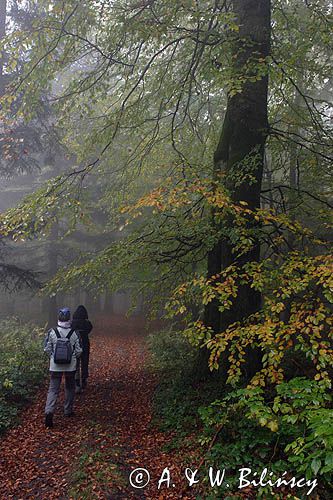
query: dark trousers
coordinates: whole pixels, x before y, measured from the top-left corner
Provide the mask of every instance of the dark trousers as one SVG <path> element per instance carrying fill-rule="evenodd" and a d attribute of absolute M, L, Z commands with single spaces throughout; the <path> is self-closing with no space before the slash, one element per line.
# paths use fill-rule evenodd
<path fill-rule="evenodd" d="M 73 405 L 75 396 L 75 371 L 62 372 L 50 371 L 50 382 L 47 397 L 45 409 L 45 413 L 54 413 L 55 408 L 58 395 L 60 390 L 62 377 L 63 373 L 65 376 L 65 392 L 64 413 L 68 414 L 72 413 L 73 409 Z"/>
<path fill-rule="evenodd" d="M 83 351 L 81 357 L 81 362 L 82 380 L 84 380 L 88 378 L 89 374 L 89 365 L 90 347 L 90 343 L 88 343 L 83 345 Z"/>
<path fill-rule="evenodd" d="M 75 378 L 77 386 L 80 386 L 84 385 L 89 375 L 89 362 L 90 348 L 90 344 L 88 343 L 83 343 L 82 347 L 83 351 L 80 357 L 77 361 L 77 368 Z"/>

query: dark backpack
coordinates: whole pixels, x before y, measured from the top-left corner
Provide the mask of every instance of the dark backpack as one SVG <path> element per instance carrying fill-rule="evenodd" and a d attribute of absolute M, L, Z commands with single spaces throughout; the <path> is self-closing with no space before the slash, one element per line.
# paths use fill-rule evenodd
<path fill-rule="evenodd" d="M 74 329 L 71 329 L 65 338 L 61 336 L 57 328 L 53 328 L 57 337 L 54 353 L 54 362 L 57 364 L 68 364 L 72 361 L 73 349 L 70 340 L 71 335 L 74 333 Z"/>

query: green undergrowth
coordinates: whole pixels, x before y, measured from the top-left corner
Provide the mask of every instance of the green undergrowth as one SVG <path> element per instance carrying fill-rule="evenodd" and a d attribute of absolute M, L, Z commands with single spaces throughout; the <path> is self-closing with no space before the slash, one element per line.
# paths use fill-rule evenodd
<path fill-rule="evenodd" d="M 327 500 L 333 498 L 332 483 L 333 459 L 333 414 L 330 388 L 318 381 L 301 376 L 294 377 L 274 387 L 251 387 L 241 386 L 232 388 L 213 378 L 199 383 L 195 376 L 196 351 L 191 347 L 180 333 L 169 329 L 150 336 L 148 342 L 152 357 L 152 365 L 159 374 L 160 382 L 155 393 L 155 421 L 162 431 L 173 431 L 173 440 L 168 444 L 167 449 L 182 449 L 187 445 L 198 450 L 198 457 L 203 459 L 203 473 L 211 466 L 215 469 L 226 470 L 229 487 L 212 488 L 206 476 L 200 487 L 203 499 L 236 498 L 234 494 L 244 493 L 239 488 L 239 469 L 247 467 L 259 475 L 267 467 L 269 478 L 273 483 L 287 471 L 283 477 L 305 478 L 311 486 L 290 488 L 284 485 L 274 488 L 269 485 L 252 485 L 247 492 L 249 498 L 277 499 L 290 498 L 301 499 L 310 498 Z M 314 481 L 318 481 L 311 493 L 307 495 Z"/>
<path fill-rule="evenodd" d="M 19 410 L 25 406 L 30 401 L 37 389 L 44 380 L 47 372 L 46 367 L 47 362 L 42 349 L 44 333 L 41 328 L 31 324 L 22 323 L 17 319 L 8 319 L 0 321 L 0 434 L 18 421 Z"/>
<path fill-rule="evenodd" d="M 202 405 L 206 405 L 223 394 L 221 388 L 215 381 L 203 382 L 199 381 L 195 373 L 195 369 L 197 357 L 197 352 L 179 332 L 171 328 L 152 334 L 148 337 L 148 345 L 151 356 L 150 367 L 159 374 L 159 381 L 154 396 L 154 405 L 153 424 L 164 432 L 170 432 L 173 436 L 164 447 L 165 452 L 180 449 L 184 452 L 186 447 L 191 449 L 197 445 L 197 436 L 202 430 L 202 422 L 198 410 Z"/>

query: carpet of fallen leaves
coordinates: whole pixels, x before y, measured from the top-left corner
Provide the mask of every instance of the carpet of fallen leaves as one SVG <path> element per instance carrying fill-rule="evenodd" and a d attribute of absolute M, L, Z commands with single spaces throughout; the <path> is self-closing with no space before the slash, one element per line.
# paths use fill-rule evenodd
<path fill-rule="evenodd" d="M 126 326 L 116 321 L 95 329 L 92 335 L 91 371 L 87 390 L 76 398 L 74 417 L 64 417 L 62 412 L 63 396 L 60 397 L 54 419 L 55 427 L 47 430 L 44 426 L 44 407 L 47 387 L 42 387 L 31 405 L 22 412 L 20 424 L 6 433 L 0 441 L 0 499 L 33 499 L 38 500 L 51 499 L 173 499 L 180 498 L 187 499 L 196 498 L 191 490 L 187 490 L 183 467 L 190 466 L 187 453 L 185 464 L 181 450 L 165 453 L 164 448 L 172 436 L 158 431 L 152 423 L 152 397 L 156 381 L 153 375 L 146 369 L 146 353 L 142 322 L 138 321 Z M 143 489 L 135 489 L 129 485 L 129 473 L 139 466 L 149 470 L 152 481 Z M 158 491 L 157 484 L 165 466 L 169 468 L 174 486 L 168 489 L 163 485 Z"/>

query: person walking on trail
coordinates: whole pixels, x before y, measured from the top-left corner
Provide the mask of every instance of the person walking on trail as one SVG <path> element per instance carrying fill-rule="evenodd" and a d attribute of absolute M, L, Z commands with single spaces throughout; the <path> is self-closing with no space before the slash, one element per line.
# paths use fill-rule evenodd
<path fill-rule="evenodd" d="M 89 366 L 90 344 L 89 335 L 93 327 L 91 322 L 89 321 L 87 309 L 83 305 L 79 305 L 73 315 L 72 326 L 80 334 L 81 344 L 83 351 L 79 361 L 76 373 L 76 392 L 79 393 L 86 388 L 87 384 L 87 379 L 89 375 Z"/>
<path fill-rule="evenodd" d="M 73 407 L 75 395 L 75 376 L 77 361 L 82 353 L 79 334 L 72 326 L 70 320 L 70 311 L 67 307 L 59 310 L 57 327 L 50 329 L 46 338 L 44 350 L 50 357 L 50 381 L 45 408 L 45 423 L 46 427 L 53 427 L 53 416 L 61 384 L 63 373 L 65 377 L 65 393 L 64 412 L 65 416 L 69 416 L 73 415 Z"/>

